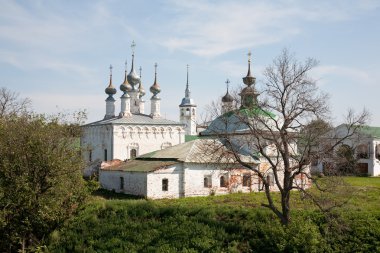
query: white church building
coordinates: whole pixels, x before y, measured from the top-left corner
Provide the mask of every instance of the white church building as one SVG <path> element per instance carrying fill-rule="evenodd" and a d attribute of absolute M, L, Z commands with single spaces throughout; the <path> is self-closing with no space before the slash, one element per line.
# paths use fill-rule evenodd
<path fill-rule="evenodd" d="M 102 166 L 99 171 L 99 180 L 102 187 L 106 189 L 122 193 L 142 196 L 153 199 L 166 198 L 175 198 L 193 196 L 206 196 L 214 194 L 225 194 L 235 192 L 256 192 L 264 190 L 261 178 L 253 171 L 246 168 L 239 163 L 233 153 L 238 155 L 242 161 L 259 171 L 263 175 L 273 191 L 278 190 L 271 167 L 268 161 L 256 154 L 247 146 L 242 146 L 238 143 L 242 137 L 249 138 L 249 126 L 245 124 L 238 118 L 243 116 L 250 117 L 247 111 L 260 113 L 266 117 L 275 117 L 270 112 L 266 112 L 254 106 L 258 95 L 254 86 L 255 80 L 250 71 L 250 58 L 248 64 L 248 74 L 242 79 L 247 86 L 241 92 L 241 107 L 235 111 L 232 107 L 233 99 L 228 91 L 222 99 L 222 106 L 223 114 L 212 121 L 204 131 L 200 133 L 199 139 L 184 143 L 180 142 L 165 149 L 159 147 L 154 151 L 127 161 L 110 161 Z M 180 105 L 180 120 L 183 125 L 178 126 L 179 129 L 186 127 L 186 134 L 195 134 L 195 124 L 191 124 L 196 115 L 196 107 L 190 96 L 187 77 L 185 96 Z M 310 182 L 305 175 L 297 175 L 294 183 L 304 188 L 310 187 Z M 269 143 L 266 149 L 266 154 L 274 158 L 278 157 L 277 149 Z M 220 135 L 227 135 L 237 144 L 235 148 Z M 279 173 L 277 179 L 281 182 L 283 173 Z M 298 150 L 295 142 L 291 150 Z"/>
<path fill-rule="evenodd" d="M 87 124 L 82 126 L 81 146 L 83 151 L 83 158 L 88 164 L 116 159 L 123 160 L 128 160 L 150 152 L 163 149 L 180 144 L 185 142 L 185 135 L 196 135 L 196 106 L 190 94 L 187 69 L 187 79 L 185 95 L 180 106 L 180 122 L 177 122 L 163 118 L 160 110 L 161 104 L 161 99 L 159 96 L 161 89 L 157 81 L 157 64 L 155 64 L 155 76 L 153 85 L 149 89 L 152 94 L 150 101 L 150 112 L 146 113 L 144 96 L 146 95 L 141 79 L 141 67 L 140 70 L 140 76 L 136 74 L 134 66 L 134 48 L 135 44 L 133 42 L 132 47 L 132 63 L 130 72 L 127 76 L 127 66 L 125 67 L 124 80 L 120 87 L 122 93 L 120 99 L 120 111 L 116 113 L 115 104 L 116 101 L 114 97 L 117 91 L 112 82 L 112 66 L 110 66 L 110 78 L 108 86 L 104 91 L 108 96 L 105 101 L 106 103 L 106 112 L 104 118 L 98 121 Z"/>

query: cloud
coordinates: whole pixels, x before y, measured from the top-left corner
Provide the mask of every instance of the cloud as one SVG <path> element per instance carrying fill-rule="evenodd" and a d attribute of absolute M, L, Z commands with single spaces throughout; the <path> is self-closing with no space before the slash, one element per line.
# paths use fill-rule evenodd
<path fill-rule="evenodd" d="M 82 74 L 86 78 L 91 74 L 89 70 L 82 65 L 88 65 L 88 60 L 95 55 L 101 53 L 98 48 L 107 48 L 112 37 L 111 35 L 113 30 L 109 27 L 117 27 L 124 31 L 130 32 L 134 30 L 126 27 L 126 21 L 112 15 L 104 2 L 93 2 L 85 6 L 81 6 L 82 2 L 75 5 L 68 4 L 61 6 L 59 2 L 44 2 L 42 5 L 37 2 L 29 3 L 20 3 L 13 1 L 4 1 L 0 15 L 0 62 L 8 64 L 19 69 L 26 70 L 46 69 L 60 73 L 65 72 L 71 72 L 74 74 Z"/>
<path fill-rule="evenodd" d="M 331 81 L 333 76 L 334 77 L 342 82 L 335 84 L 337 85 L 345 85 L 348 79 L 351 84 L 359 85 L 372 86 L 376 85 L 375 84 L 376 79 L 371 71 L 355 68 L 343 66 L 331 65 L 325 65 L 323 66 L 318 66 L 312 71 L 312 75 L 317 79 L 320 85 L 325 85 L 329 80 Z"/>
<path fill-rule="evenodd" d="M 237 49 L 254 47 L 277 42 L 301 33 L 305 22 L 332 22 L 350 19 L 363 12 L 376 9 L 379 5 L 372 2 L 366 4 L 353 2 L 349 4 L 345 1 L 320 1 L 314 4 L 307 1 L 306 5 L 303 1 L 274 2 L 244 1 L 182 1 L 175 0 L 167 2 L 174 14 L 171 22 L 166 28 L 167 32 L 162 34 L 166 38 L 160 38 L 161 44 L 171 50 L 183 50 L 202 57 L 214 57 Z"/>

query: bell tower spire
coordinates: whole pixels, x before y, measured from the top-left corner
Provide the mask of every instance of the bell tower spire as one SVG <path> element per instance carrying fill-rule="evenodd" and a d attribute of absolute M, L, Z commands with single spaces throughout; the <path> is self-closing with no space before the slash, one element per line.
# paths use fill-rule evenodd
<path fill-rule="evenodd" d="M 179 105 L 180 115 L 180 122 L 184 124 L 185 126 L 185 134 L 188 135 L 197 135 L 196 126 L 196 106 L 193 99 L 192 99 L 190 95 L 191 95 L 189 87 L 189 66 L 187 63 L 186 87 L 185 92 L 185 96 L 182 100 L 181 104 Z"/>

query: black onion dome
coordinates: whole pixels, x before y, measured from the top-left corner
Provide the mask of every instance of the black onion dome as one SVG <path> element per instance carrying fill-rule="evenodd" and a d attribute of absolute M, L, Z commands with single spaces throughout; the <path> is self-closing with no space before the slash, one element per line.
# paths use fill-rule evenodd
<path fill-rule="evenodd" d="M 233 98 L 229 93 L 227 90 L 227 94 L 226 92 L 225 96 L 222 97 L 222 102 L 233 102 Z"/>

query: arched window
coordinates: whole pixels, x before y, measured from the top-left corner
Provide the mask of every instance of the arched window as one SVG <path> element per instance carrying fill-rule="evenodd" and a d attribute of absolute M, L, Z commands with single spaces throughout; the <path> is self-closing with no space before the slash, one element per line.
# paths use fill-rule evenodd
<path fill-rule="evenodd" d="M 376 159 L 380 160 L 380 144 L 377 144 L 376 146 L 375 155 Z"/>
<path fill-rule="evenodd" d="M 243 186 L 247 187 L 251 186 L 251 175 L 247 173 L 248 174 L 243 174 Z"/>
<path fill-rule="evenodd" d="M 227 187 L 227 176 L 226 175 L 222 175 L 220 178 L 220 187 Z"/>
<path fill-rule="evenodd" d="M 212 186 L 212 182 L 211 175 L 205 175 L 204 178 L 204 187 L 207 188 L 211 188 Z"/>
<path fill-rule="evenodd" d="M 366 144 L 360 144 L 362 145 L 358 145 L 356 149 L 357 151 L 357 158 L 362 159 L 367 159 L 369 158 L 368 145 Z"/>
<path fill-rule="evenodd" d="M 172 146 L 173 145 L 169 142 L 165 142 L 161 145 L 161 149 L 164 149 Z"/>
<path fill-rule="evenodd" d="M 133 148 L 133 149 L 130 150 L 130 159 L 133 159 L 137 157 L 137 150 Z"/>

